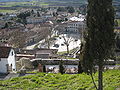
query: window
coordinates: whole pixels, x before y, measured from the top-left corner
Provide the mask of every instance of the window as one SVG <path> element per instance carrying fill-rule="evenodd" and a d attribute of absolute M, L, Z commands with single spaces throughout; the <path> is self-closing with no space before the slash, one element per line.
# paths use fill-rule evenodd
<path fill-rule="evenodd" d="M 12 57 L 14 54 L 13 50 L 11 53 Z"/>

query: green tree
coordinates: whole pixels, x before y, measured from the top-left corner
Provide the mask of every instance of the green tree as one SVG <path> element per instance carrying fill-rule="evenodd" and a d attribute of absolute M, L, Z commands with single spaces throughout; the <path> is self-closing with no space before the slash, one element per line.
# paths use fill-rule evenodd
<path fill-rule="evenodd" d="M 65 21 L 68 21 L 68 18 L 65 18 Z"/>
<path fill-rule="evenodd" d="M 3 16 L 2 12 L 1 14 L 0 12 L 0 16 Z"/>
<path fill-rule="evenodd" d="M 84 70 L 92 75 L 92 73 L 94 70 L 94 66 L 97 65 L 98 65 L 98 90 L 103 90 L 103 74 L 102 76 L 103 68 L 105 60 L 108 60 L 111 55 L 111 53 L 113 50 L 115 42 L 114 37 L 115 37 L 114 30 L 114 10 L 112 4 L 112 0 L 88 0 L 88 4 L 87 19 L 87 30 L 88 30 L 87 34 L 87 38 L 84 40 L 86 41 L 84 50 L 83 61 Z M 97 87 L 96 88 L 97 90 Z"/>
<path fill-rule="evenodd" d="M 70 6 L 68 8 L 67 6 L 68 13 L 74 13 L 75 11 L 74 7 Z"/>
<path fill-rule="evenodd" d="M 34 10 L 32 8 L 31 13 L 32 14 L 34 14 Z"/>
<path fill-rule="evenodd" d="M 116 19 L 114 23 L 115 27 L 116 27 L 120 26 L 119 25 L 117 20 Z"/>
<path fill-rule="evenodd" d="M 62 12 L 66 11 L 65 7 L 58 7 L 57 12 Z"/>
<path fill-rule="evenodd" d="M 37 11 L 37 16 L 40 17 L 40 13 L 38 12 Z"/>
<path fill-rule="evenodd" d="M 23 12 L 17 15 L 18 19 L 18 22 L 22 22 L 20 23 L 25 24 L 27 23 L 26 18 L 26 17 L 30 16 L 30 12 L 26 12 L 28 11 L 24 12 Z M 20 21 L 20 19 L 21 19 L 21 20 Z"/>
<path fill-rule="evenodd" d="M 9 26 L 8 22 L 6 22 L 4 28 L 8 28 Z"/>
<path fill-rule="evenodd" d="M 120 48 L 120 36 L 117 36 L 116 41 L 116 45 L 119 50 Z"/>

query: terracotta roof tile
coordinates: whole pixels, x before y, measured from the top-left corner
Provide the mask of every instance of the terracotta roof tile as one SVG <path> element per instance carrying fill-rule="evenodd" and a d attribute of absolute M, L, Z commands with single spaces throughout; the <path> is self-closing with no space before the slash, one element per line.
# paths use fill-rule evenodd
<path fill-rule="evenodd" d="M 8 58 L 10 50 L 11 50 L 11 47 L 8 47 L 0 46 L 0 58 Z"/>

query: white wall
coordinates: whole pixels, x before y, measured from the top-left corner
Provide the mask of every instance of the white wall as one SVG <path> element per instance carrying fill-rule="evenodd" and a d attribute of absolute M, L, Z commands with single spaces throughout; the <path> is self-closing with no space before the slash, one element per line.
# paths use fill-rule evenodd
<path fill-rule="evenodd" d="M 67 29 L 68 31 L 79 32 L 80 28 L 82 30 L 84 23 L 82 22 L 70 22 L 69 24 L 68 22 Z"/>
<path fill-rule="evenodd" d="M 78 69 L 78 65 L 65 65 L 65 67 L 70 69 L 74 68 L 74 67 Z"/>
<path fill-rule="evenodd" d="M 7 68 L 6 64 L 8 64 L 7 58 L 1 58 L 0 63 L 0 73 L 7 73 Z"/>
<path fill-rule="evenodd" d="M 45 64 L 46 68 L 51 68 L 55 67 L 59 69 L 59 65 L 46 65 Z"/>
<path fill-rule="evenodd" d="M 38 18 L 30 17 L 32 18 L 27 18 L 27 23 L 39 23 L 43 21 L 43 19 L 42 18 Z"/>
<path fill-rule="evenodd" d="M 15 53 L 13 49 L 12 48 L 9 54 L 8 61 L 9 66 L 11 66 L 12 63 L 12 71 L 16 71 L 16 62 L 15 57 Z"/>

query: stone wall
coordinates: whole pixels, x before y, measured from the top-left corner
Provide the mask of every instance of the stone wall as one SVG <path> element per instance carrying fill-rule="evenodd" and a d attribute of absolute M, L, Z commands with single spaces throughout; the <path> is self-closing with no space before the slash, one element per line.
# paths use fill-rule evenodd
<path fill-rule="evenodd" d="M 79 63 L 79 59 L 43 59 L 37 58 L 39 59 L 34 59 L 30 61 L 32 62 L 34 66 L 38 66 L 39 63 L 43 65 L 60 65 L 58 64 L 62 61 L 64 65 L 78 65 Z"/>

